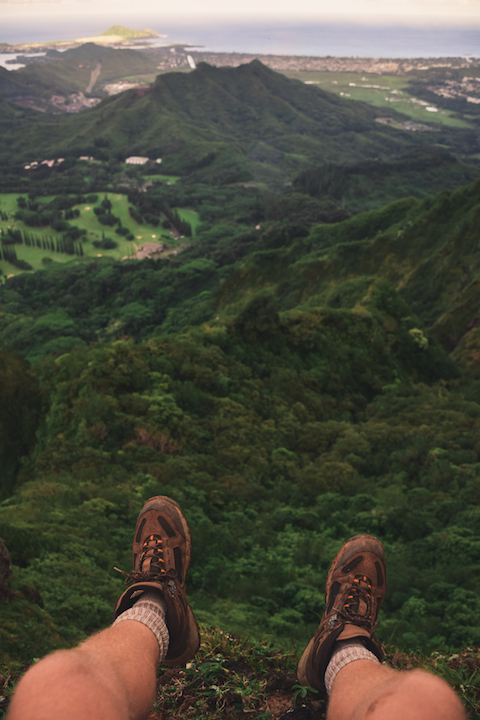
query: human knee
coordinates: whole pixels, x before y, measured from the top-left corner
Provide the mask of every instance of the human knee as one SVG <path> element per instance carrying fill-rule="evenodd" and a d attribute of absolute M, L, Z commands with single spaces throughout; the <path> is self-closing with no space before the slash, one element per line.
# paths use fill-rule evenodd
<path fill-rule="evenodd" d="M 18 685 L 13 697 L 8 716 L 8 720 L 25 719 L 32 711 L 39 718 L 48 717 L 47 711 L 50 702 L 54 701 L 58 707 L 69 707 L 77 698 L 85 695 L 84 690 L 87 686 L 97 685 L 96 681 L 92 682 L 92 669 L 89 665 L 88 660 L 80 650 L 61 650 L 47 656 L 31 667 L 23 677 Z"/>
<path fill-rule="evenodd" d="M 455 719 L 462 720 L 467 716 L 463 705 L 449 684 L 438 676 L 424 670 L 417 670 L 406 673 L 403 682 L 404 692 L 409 693 L 413 696 L 421 697 L 424 703 L 428 703 L 432 707 L 436 707 L 437 718 Z"/>
<path fill-rule="evenodd" d="M 376 698 L 372 700 L 361 715 L 361 720 L 378 720 L 386 718 L 390 720 L 451 720 L 466 720 L 466 714 L 462 704 L 452 688 L 441 678 L 423 670 L 400 672 L 398 678 L 383 690 Z"/>
<path fill-rule="evenodd" d="M 72 657 L 72 652 L 61 650 L 47 656 L 31 667 L 20 681 L 13 696 L 8 716 L 8 720 L 14 720 L 18 717 L 25 717 L 30 707 L 37 709 L 49 692 L 51 687 L 55 685 L 57 693 L 65 684 L 66 679 L 82 672 L 81 665 L 76 658 Z"/>
<path fill-rule="evenodd" d="M 80 654 L 67 650 L 59 650 L 45 657 L 30 668 L 22 679 L 18 687 L 27 686 L 31 692 L 38 685 L 44 688 L 53 681 L 57 686 L 68 679 L 82 675 L 88 670 Z"/>

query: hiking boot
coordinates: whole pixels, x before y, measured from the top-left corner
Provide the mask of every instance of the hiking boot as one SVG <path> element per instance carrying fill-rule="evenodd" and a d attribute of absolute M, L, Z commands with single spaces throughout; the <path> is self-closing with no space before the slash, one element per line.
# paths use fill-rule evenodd
<path fill-rule="evenodd" d="M 178 504 L 164 495 L 148 499 L 138 517 L 133 540 L 133 571 L 127 576 L 125 584 L 133 583 L 122 595 L 116 603 L 114 611 L 114 619 L 130 607 L 146 592 L 158 592 L 166 602 L 167 610 L 165 619 L 170 637 L 167 655 L 162 664 L 171 665 L 183 665 L 194 657 L 200 644 L 199 630 L 193 613 L 186 600 L 185 585 L 185 577 L 191 560 L 191 538 L 187 522 Z"/>
<path fill-rule="evenodd" d="M 373 536 L 365 535 L 356 535 L 344 544 L 336 556 L 331 566 L 327 577 L 325 594 L 326 608 L 316 633 L 303 652 L 297 668 L 297 677 L 301 685 L 310 685 L 326 695 L 324 676 L 336 641 L 356 638 L 381 661 L 384 654 L 380 645 L 373 635 L 378 624 L 378 613 L 385 596 L 386 588 L 386 567 L 384 550 L 380 541 Z"/>

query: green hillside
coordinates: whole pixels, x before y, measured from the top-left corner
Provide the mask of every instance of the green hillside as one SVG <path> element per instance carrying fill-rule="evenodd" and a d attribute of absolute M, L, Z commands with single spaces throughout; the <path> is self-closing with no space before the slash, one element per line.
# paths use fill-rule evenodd
<path fill-rule="evenodd" d="M 202 64 L 192 74 L 170 73 L 159 76 L 151 89 L 132 90 L 107 99 L 96 107 L 68 117 L 42 116 L 26 132 L 25 125 L 16 133 L 11 129 L 0 137 L 0 154 L 7 163 L 59 155 L 72 159 L 85 155 L 112 161 L 135 155 L 163 158 L 162 172 L 189 177 L 214 185 L 255 181 L 260 187 L 278 189 L 303 171 L 332 163 L 350 168 L 339 172 L 350 173 L 348 193 L 359 195 L 363 192 L 362 170 L 354 167 L 365 160 L 384 163 L 415 148 L 433 145 L 467 156 L 478 152 L 478 141 L 474 131 L 444 128 L 435 132 L 411 133 L 376 123 L 376 111 L 368 105 L 347 100 L 283 76 L 255 61 L 237 68 L 215 68 Z M 46 96 L 54 89 L 57 68 L 63 87 L 86 88 L 94 68 L 100 63 L 102 83 L 112 78 L 123 62 L 124 72 L 134 72 L 128 52 L 83 45 L 60 65 L 53 62 L 52 75 L 48 64 Z M 385 189 L 381 171 L 377 172 L 381 187 L 378 202 L 387 202 L 395 191 L 399 197 L 413 184 L 429 193 L 439 191 L 439 178 L 426 154 L 416 157 L 413 152 L 409 176 L 406 167 L 393 166 L 385 173 L 391 176 L 390 186 Z M 473 171 L 452 162 L 447 170 L 445 156 L 440 175 L 451 175 L 450 186 L 471 180 Z M 25 67 L 26 73 L 33 73 L 41 90 L 44 65 Z M 132 50 L 134 62 L 152 62 Z M 403 174 L 402 186 L 396 189 L 398 176 Z M 63 66 L 71 63 L 71 75 Z M 84 60 L 79 55 L 80 49 L 87 54 Z M 372 175 L 372 164 L 366 174 Z"/>
<path fill-rule="evenodd" d="M 76 330 L 85 343 L 93 340 L 107 320 L 122 336 L 126 331 L 138 339 L 160 332 L 167 317 L 169 326 L 181 330 L 181 313 L 192 324 L 196 315 L 189 315 L 195 306 L 199 323 L 217 313 L 225 320 L 243 311 L 255 294 L 266 292 L 281 312 L 291 312 L 296 308 L 309 311 L 319 307 L 365 311 L 377 293 L 392 293 L 399 311 L 429 329 L 441 340 L 447 352 L 456 346 L 446 329 L 454 322 L 457 335 L 461 338 L 476 325 L 476 289 L 480 274 L 476 248 L 476 230 L 480 201 L 480 180 L 470 186 L 421 201 L 409 197 L 380 209 L 359 214 L 341 223 L 313 225 L 307 237 L 296 237 L 296 217 L 289 223 L 263 221 L 259 230 L 238 228 L 234 235 L 228 227 L 214 223 L 212 229 L 202 225 L 195 243 L 180 256 L 158 264 L 125 269 L 102 259 L 87 267 L 85 258 L 79 266 L 63 267 L 55 263 L 36 275 L 15 277 L 1 288 L 0 297 L 21 296 L 16 302 L 17 317 L 36 318 L 61 303 L 64 311 L 76 318 Z M 0 336 L 2 348 L 35 357 L 45 338 L 36 346 L 35 334 L 27 324 L 24 332 Z M 98 297 L 100 325 L 96 324 L 95 275 L 106 273 L 115 279 L 114 285 L 120 296 Z M 135 326 L 121 322 L 126 301 L 141 303 L 146 316 Z M 139 195 L 139 212 L 146 216 L 159 202 L 164 190 L 154 189 Z M 85 291 L 91 298 L 88 315 L 84 317 L 77 300 Z M 43 330 L 52 340 L 58 335 L 54 325 L 50 335 L 47 323 Z M 146 296 L 149 275 L 154 285 Z M 64 296 L 65 282 L 73 291 Z M 192 298 L 205 296 L 199 305 Z M 176 312 L 180 318 L 171 325 Z M 255 208 L 255 195 L 249 200 Z"/>
<path fill-rule="evenodd" d="M 78 66 L 78 61 L 74 61 L 58 63 L 50 63 L 43 65 L 31 65 L 13 72 L 9 71 L 2 73 L 0 89 L 1 97 L 5 100 L 14 102 L 18 98 L 28 94 L 36 98 L 47 98 L 56 93 L 64 95 L 71 93 L 85 90 L 89 81 L 92 68 L 87 65 Z"/>
<path fill-rule="evenodd" d="M 216 184 L 254 180 L 271 185 L 289 179 L 309 165 L 330 162 L 346 163 L 374 157 L 385 159 L 412 147 L 429 141 L 428 134 L 417 135 L 390 128 L 375 122 L 375 111 L 368 106 L 354 103 L 286 78 L 255 62 L 236 68 L 213 68 L 203 64 L 189 75 L 174 73 L 159 76 L 150 92 L 130 91 L 103 101 L 99 106 L 71 117 L 46 118 L 35 124 L 27 134 L 11 135 L 1 143 L 3 156 L 28 159 L 33 153 L 48 155 L 53 153 L 65 155 L 93 154 L 94 143 L 101 141 L 108 156 L 137 154 L 164 158 L 164 172 L 174 174 L 196 173 L 205 180 Z M 435 132 L 435 142 L 441 139 Z"/>
<path fill-rule="evenodd" d="M 69 640 L 61 626 L 67 621 L 71 640 L 106 620 L 117 581 L 105 573 L 102 529 L 110 535 L 109 566 L 128 556 L 128 527 L 144 497 L 160 491 L 173 494 L 185 507 L 198 545 L 207 548 L 192 565 L 191 591 L 201 618 L 241 632 L 246 623 L 253 634 L 265 628 L 278 638 L 307 638 L 321 602 L 320 578 L 341 538 L 359 531 L 374 532 L 385 541 L 392 568 L 391 592 L 381 632 L 386 641 L 394 631 L 399 647 L 425 650 L 477 642 L 476 530 L 477 516 L 477 386 L 427 330 L 451 308 L 463 306 L 479 275 L 474 253 L 480 186 L 476 185 L 424 202 L 409 199 L 336 225 L 314 227 L 308 238 L 288 240 L 266 230 L 238 264 L 214 262 L 200 243 L 173 262 L 125 267 L 104 260 L 76 267 L 54 268 L 10 280 L 2 287 L 1 346 L 6 350 L 36 357 L 41 349 L 51 357 L 35 368 L 28 390 L 29 410 L 15 409 L 19 425 L 12 425 L 10 397 L 27 370 L 14 355 L 3 355 L 3 372 L 13 379 L 4 388 L 3 495 L 15 494 L 0 507 L 0 533 L 14 553 L 17 587 L 34 586 L 44 599 L 45 610 L 58 624 L 43 643 Z M 75 590 L 75 603 L 54 584 L 66 582 L 63 573 L 44 576 L 40 570 L 52 561 L 58 511 L 69 540 L 61 552 L 78 554 L 79 571 L 86 561 L 100 600 L 93 615 Z M 30 435 L 38 424 L 40 433 L 21 467 L 9 437 Z M 402 618 L 414 602 L 431 609 L 406 623 Z M 14 542 L 17 532 L 32 538 L 28 557 Z M 419 573 L 414 558 L 427 556 L 429 570 Z M 466 262 L 470 269 L 469 288 L 457 270 Z M 448 263 L 451 281 L 447 288 L 441 278 Z M 463 602 L 471 604 L 471 614 L 462 615 Z M 37 641 L 24 639 L 26 654 Z M 473 323 L 465 314 L 465 333 Z M 453 547 L 463 554 L 461 567 Z M 23 605 L 8 606 L 17 614 Z M 438 596 L 434 611 L 430 594 Z"/>
<path fill-rule="evenodd" d="M 246 297 L 254 290 L 265 287 L 278 296 L 282 308 L 287 309 L 304 302 L 321 305 L 326 303 L 338 307 L 357 303 L 365 286 L 357 285 L 357 278 L 375 276 L 384 278 L 393 284 L 426 325 L 445 322 L 443 315 L 457 306 L 465 308 L 466 297 L 471 297 L 480 271 L 477 255 L 477 223 L 480 185 L 478 181 L 466 188 L 429 198 L 423 202 L 408 198 L 375 211 L 360 214 L 342 223 L 313 227 L 309 236 L 290 247 L 269 251 L 276 271 L 263 262 L 261 254 L 251 256 L 251 261 L 238 271 L 241 282 L 238 295 L 234 294 L 236 286 L 236 275 L 223 286 L 219 302 L 229 304 L 234 300 Z M 345 300 L 336 286 L 345 283 Z M 463 335 L 467 325 L 462 324 L 457 331 Z M 466 313 L 463 324 L 474 319 Z"/>
<path fill-rule="evenodd" d="M 8 134 L 17 129 L 20 122 L 23 124 L 32 123 L 39 119 L 39 114 L 33 110 L 14 105 L 4 100 L 0 99 L 0 125 L 4 134 Z"/>
<path fill-rule="evenodd" d="M 179 716 L 178 682 L 192 681 L 200 694 L 198 717 L 235 716 L 237 682 L 253 690 L 241 696 L 242 713 L 282 715 L 266 709 L 274 668 L 283 703 L 291 703 L 295 657 L 314 631 L 323 608 L 323 584 L 330 561 L 345 539 L 357 533 L 373 533 L 384 542 L 389 568 L 389 588 L 378 632 L 393 665 L 432 667 L 456 687 L 473 716 L 480 706 L 476 676 L 480 643 L 480 495 L 479 258 L 480 181 L 473 166 L 434 146 L 428 134 L 410 134 L 375 123 L 375 111 L 291 81 L 255 63 L 235 69 L 201 66 L 196 72 L 160 76 L 149 93 L 127 92 L 75 117 L 30 119 L 31 113 L 0 102 L 4 167 L 0 200 L 1 258 L 0 317 L 0 535 L 12 555 L 13 574 L 0 615 L 0 687 L 5 698 L 25 665 L 54 648 L 68 647 L 110 622 L 113 603 L 124 587 L 113 566 L 130 571 L 131 530 L 143 501 L 154 494 L 169 494 L 185 508 L 195 548 L 188 580 L 189 597 L 205 632 L 201 659 L 213 663 L 170 674 L 159 692 L 159 709 L 167 719 Z M 127 262 L 89 255 L 102 230 L 128 245 L 122 231 L 169 236 L 179 244 L 161 259 Z M 37 250 L 51 259 L 39 271 L 18 271 L 18 260 Z M 23 171 L 20 158 L 66 155 L 63 163 Z M 164 158 L 161 165 L 125 166 L 124 157 L 135 153 Z M 79 255 L 62 264 L 47 240 L 54 231 L 61 250 L 69 245 Z M 470 136 L 460 130 L 441 137 L 460 147 Z M 308 696 L 310 708 L 321 718 L 325 707 Z M 180 239 L 180 228 L 191 222 L 192 236 Z M 78 161 L 78 154 L 103 155 L 95 161 Z"/>
<path fill-rule="evenodd" d="M 348 209 L 352 213 L 381 207 L 390 201 L 411 195 L 420 198 L 467 184 L 479 176 L 479 168 L 462 162 L 441 148 L 434 146 L 418 148 L 384 162 L 377 160 L 345 165 L 328 164 L 302 171 L 294 181 L 293 186 L 297 191 L 308 194 L 324 202 L 328 200 Z"/>
<path fill-rule="evenodd" d="M 23 103 L 27 101 L 39 109 L 59 112 L 59 107 L 52 100 L 52 96 L 61 96 L 68 99 L 71 94 L 81 92 L 98 97 L 105 97 L 104 85 L 133 76 L 147 76 L 153 80 L 157 64 L 154 60 L 139 52 L 129 49 L 120 50 L 96 45 L 90 42 L 73 49 L 62 52 L 50 50 L 47 55 L 49 62 L 28 65 L 15 71 L 10 71 L 0 68 L 0 97 L 5 101 Z M 92 83 L 92 73 L 96 74 Z"/>

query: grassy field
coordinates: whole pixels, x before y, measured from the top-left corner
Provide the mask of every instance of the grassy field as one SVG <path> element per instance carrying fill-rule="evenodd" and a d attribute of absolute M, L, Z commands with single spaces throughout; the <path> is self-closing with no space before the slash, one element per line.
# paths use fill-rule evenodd
<path fill-rule="evenodd" d="M 146 182 L 150 181 L 154 183 L 167 184 L 175 184 L 179 180 L 179 176 L 164 175 L 158 174 L 146 175 L 142 176 Z"/>
<path fill-rule="evenodd" d="M 187 221 L 190 225 L 192 229 L 192 234 L 195 235 L 197 227 L 202 223 L 197 212 L 193 210 L 189 209 L 176 208 L 179 216 L 182 221 Z"/>
<path fill-rule="evenodd" d="M 438 123 L 451 126 L 462 127 L 472 127 L 467 121 L 452 117 L 453 113 L 439 108 L 434 112 L 425 109 L 431 105 L 412 96 L 407 92 L 408 80 L 405 76 L 391 75 L 382 75 L 363 73 L 329 72 L 285 71 L 283 74 L 289 77 L 313 84 L 323 89 L 353 100 L 360 100 L 380 108 L 392 108 L 407 115 L 416 122 L 429 123 Z"/>
<path fill-rule="evenodd" d="M 153 84 L 158 74 L 157 71 L 153 73 L 143 74 L 139 74 L 127 75 L 112 82 L 129 82 L 142 83 L 144 86 Z"/>
<path fill-rule="evenodd" d="M 123 226 L 128 228 L 135 238 L 132 242 L 115 233 L 115 228 L 102 225 L 94 212 L 94 207 L 99 206 L 106 195 L 100 193 L 95 204 L 83 203 L 74 207 L 80 211 L 80 217 L 69 221 L 71 225 L 87 230 L 86 240 L 82 244 L 84 258 L 106 256 L 118 260 L 132 255 L 135 251 L 136 247 L 146 242 L 162 243 L 169 248 L 181 248 L 185 243 L 185 239 L 175 239 L 170 232 L 159 225 L 155 227 L 147 223 L 139 224 L 129 214 L 129 200 L 124 194 L 107 193 L 106 197 L 112 202 L 112 214 L 120 218 Z M 6 220 L 0 219 L 0 233 L 10 228 L 17 229 L 41 240 L 45 238 L 53 238 L 54 242 L 63 235 L 59 232 L 55 232 L 51 227 L 39 228 L 32 228 L 13 218 L 18 208 L 17 200 L 18 194 L 0 194 L 0 210 L 8 216 Z M 26 260 L 34 270 L 42 268 L 49 262 L 68 263 L 82 261 L 79 257 L 35 247 L 29 247 L 24 244 L 15 244 L 15 248 L 18 259 Z M 200 222 L 197 214 L 192 210 L 177 208 L 179 216 L 191 224 L 193 235 Z M 1 275 L 5 276 L 18 274 L 24 272 L 1 259 L 0 263 Z M 111 250 L 96 248 L 93 241 L 101 241 L 103 236 L 115 240 L 117 247 Z M 41 202 L 53 199 L 52 197 L 41 197 Z"/>

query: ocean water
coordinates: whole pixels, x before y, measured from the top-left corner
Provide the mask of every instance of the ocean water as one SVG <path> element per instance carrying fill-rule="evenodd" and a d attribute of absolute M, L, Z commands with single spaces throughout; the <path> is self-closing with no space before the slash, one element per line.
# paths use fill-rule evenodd
<path fill-rule="evenodd" d="M 238 23 L 186 23 L 163 21 L 155 16 L 136 16 L 119 14 L 119 16 L 86 16 L 66 18 L 41 18 L 33 16 L 21 21 L 13 18 L 3 18 L 0 27 L 0 42 L 15 43 L 73 39 L 95 35 L 102 32 L 113 24 L 120 24 L 135 28 L 150 28 L 167 37 L 154 44 L 183 43 L 217 52 L 238 52 L 291 55 L 400 58 L 419 57 L 442 57 L 463 56 L 480 57 L 480 27 L 450 27 L 429 25 L 419 26 L 397 25 L 371 26 L 349 22 L 300 22 L 288 24 L 284 22 Z"/>

